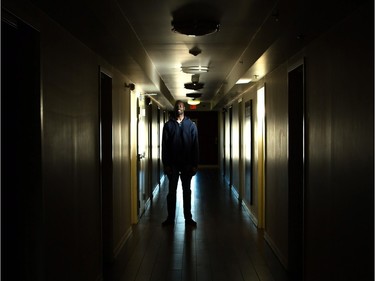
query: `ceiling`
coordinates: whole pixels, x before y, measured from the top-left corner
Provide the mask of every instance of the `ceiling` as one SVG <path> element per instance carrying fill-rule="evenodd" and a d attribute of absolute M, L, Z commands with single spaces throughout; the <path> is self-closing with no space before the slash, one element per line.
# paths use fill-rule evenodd
<path fill-rule="evenodd" d="M 184 84 L 192 81 L 192 74 L 184 73 L 180 67 L 195 66 L 209 66 L 209 72 L 199 74 L 199 82 L 204 83 L 204 88 L 198 91 L 202 94 L 198 110 L 217 110 L 225 106 L 281 63 L 285 62 L 288 58 L 346 14 L 361 2 L 334 0 L 328 1 L 316 0 L 301 1 L 293 0 L 213 0 L 200 1 L 178 0 L 133 0 L 109 0 L 105 1 L 95 0 L 33 0 L 33 2 L 74 35 L 124 73 L 142 94 L 156 94 L 151 97 L 163 107 L 170 108 L 176 99 L 187 101 L 186 93 L 196 92 L 184 88 Z M 220 23 L 219 31 L 210 35 L 191 37 L 173 32 L 171 22 L 182 13 L 185 17 L 215 19 Z M 243 85 L 236 85 L 237 80 L 242 77 L 253 79 L 250 83 Z M 190 49 L 198 49 L 201 53 L 197 55 L 190 54 Z"/>

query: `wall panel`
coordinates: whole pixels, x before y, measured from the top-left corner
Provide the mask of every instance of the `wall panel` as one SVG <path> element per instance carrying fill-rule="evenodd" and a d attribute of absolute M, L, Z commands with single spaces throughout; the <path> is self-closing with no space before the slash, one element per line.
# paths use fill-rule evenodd
<path fill-rule="evenodd" d="M 287 84 L 287 70 L 286 63 L 266 77 L 266 83 L 266 167 L 265 210 L 265 231 L 269 239 L 282 262 L 286 265 L 288 256 L 287 244 L 288 234 L 287 230 L 288 222 L 288 130 L 288 107 Z"/>
<path fill-rule="evenodd" d="M 98 68 L 97 57 L 85 46 L 51 21 L 44 19 L 41 24 L 41 35 L 42 89 L 43 93 L 42 104 L 42 151 L 45 224 L 46 280 L 71 280 L 73 276 L 77 280 L 95 280 L 99 274 L 101 266 L 100 261 L 101 252 L 100 245 L 100 205 L 99 182 L 99 167 L 98 84 Z"/>
<path fill-rule="evenodd" d="M 373 280 L 373 222 L 374 176 L 373 163 L 374 112 L 373 63 L 373 40 L 368 40 L 360 35 L 359 30 L 367 34 L 373 34 L 373 3 L 364 7 L 308 47 L 306 52 L 307 62 L 307 111 L 308 121 L 307 158 L 306 213 L 306 262 L 305 275 L 307 280 Z"/>

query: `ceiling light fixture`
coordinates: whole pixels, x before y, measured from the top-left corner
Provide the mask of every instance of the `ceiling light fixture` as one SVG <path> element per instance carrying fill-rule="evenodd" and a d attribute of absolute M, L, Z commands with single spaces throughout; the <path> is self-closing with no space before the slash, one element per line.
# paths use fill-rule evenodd
<path fill-rule="evenodd" d="M 194 37 L 197 36 L 201 36 L 211 34 L 219 31 L 220 24 L 218 21 L 210 20 L 203 20 L 194 19 L 190 20 L 183 20 L 179 21 L 174 19 L 171 23 L 173 27 L 172 31 L 182 34 Z"/>
<path fill-rule="evenodd" d="M 190 101 L 189 99 L 187 103 L 190 105 L 196 105 L 200 104 L 200 101 L 196 99 L 190 99 Z"/>
<path fill-rule="evenodd" d="M 201 97 L 203 95 L 200 93 L 187 93 L 186 96 L 194 99 L 197 98 Z"/>
<path fill-rule="evenodd" d="M 207 66 L 202 66 L 198 65 L 200 66 L 182 66 L 181 68 L 184 73 L 190 74 L 205 73 L 209 71 L 209 67 Z"/>
<path fill-rule="evenodd" d="M 198 90 L 203 88 L 204 84 L 205 83 L 200 83 L 199 80 L 199 76 L 201 75 L 197 74 L 193 74 L 191 79 L 192 83 L 185 83 L 184 85 L 186 89 L 194 90 Z"/>
<path fill-rule="evenodd" d="M 189 50 L 189 53 L 195 56 L 199 55 L 202 51 L 201 49 L 196 46 L 194 47 L 193 48 Z"/>
<path fill-rule="evenodd" d="M 243 78 L 239 79 L 236 83 L 237 84 L 246 84 L 252 81 L 252 79 L 250 78 Z"/>
<path fill-rule="evenodd" d="M 191 81 L 194 83 L 198 83 L 199 81 L 200 75 L 198 74 L 193 74 L 191 77 Z"/>
<path fill-rule="evenodd" d="M 203 88 L 204 84 L 204 83 L 197 82 L 194 82 L 190 83 L 185 83 L 184 85 L 186 89 L 193 90 L 198 90 Z"/>

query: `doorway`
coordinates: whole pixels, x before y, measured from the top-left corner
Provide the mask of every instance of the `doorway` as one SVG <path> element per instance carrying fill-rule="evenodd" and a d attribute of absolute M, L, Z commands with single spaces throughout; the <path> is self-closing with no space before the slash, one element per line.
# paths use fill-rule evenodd
<path fill-rule="evenodd" d="M 253 109 L 252 100 L 250 100 L 245 103 L 245 116 L 244 133 L 245 149 L 244 147 L 245 153 L 245 182 L 244 199 L 249 205 L 253 205 L 253 134 L 254 136 L 253 129 Z"/>
<path fill-rule="evenodd" d="M 144 95 L 140 95 L 137 99 L 137 162 L 137 191 L 138 197 L 137 201 L 138 205 L 137 212 L 138 219 L 142 216 L 146 208 L 147 194 L 147 187 L 148 183 L 147 168 L 148 150 L 147 152 L 148 144 L 148 133 L 147 112 L 145 104 L 145 99 Z"/>
<path fill-rule="evenodd" d="M 304 241 L 304 151 L 305 142 L 304 121 L 304 66 L 303 63 L 289 70 L 288 75 L 288 117 L 289 121 L 288 126 L 289 143 L 288 148 L 289 153 L 288 158 L 288 223 L 289 221 L 288 230 L 288 259 L 289 269 L 292 280 L 303 280 Z"/>
<path fill-rule="evenodd" d="M 233 139 L 233 123 L 232 125 L 233 119 L 233 112 L 232 105 L 229 109 L 229 187 L 232 188 L 233 186 L 233 143 L 232 145 Z"/>

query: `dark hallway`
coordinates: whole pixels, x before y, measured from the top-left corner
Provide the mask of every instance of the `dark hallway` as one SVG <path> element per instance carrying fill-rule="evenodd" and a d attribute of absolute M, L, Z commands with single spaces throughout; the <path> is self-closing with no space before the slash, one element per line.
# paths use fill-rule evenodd
<path fill-rule="evenodd" d="M 117 261 L 107 273 L 104 280 L 119 281 L 164 281 L 169 280 L 178 281 L 182 280 L 189 281 L 201 280 L 220 281 L 275 281 L 288 280 L 285 272 L 266 244 L 261 231 L 256 228 L 252 222 L 249 215 L 222 180 L 217 168 L 202 168 L 192 180 L 192 213 L 198 224 L 197 229 L 185 228 L 182 206 L 182 194 L 180 182 L 178 190 L 177 214 L 175 227 L 162 228 L 161 223 L 166 217 L 166 195 L 168 191 L 168 180 L 164 181 L 159 192 L 138 224 L 133 226 L 133 234 L 127 242 Z"/>
<path fill-rule="evenodd" d="M 346 281 L 374 281 L 374 0 L 297 1 L 282 0 L 260 1 L 223 1 L 201 0 L 161 1 L 3 0 L 2 5 L 1 181 L 1 281 L 63 281 L 200 280 Z M 162 132 L 177 99 L 186 102 L 187 114 L 197 125 L 200 153 L 198 174 L 193 179 L 193 210 L 198 229 L 185 229 L 180 202 L 177 221 L 173 229 L 160 227 L 167 215 L 166 200 L 168 182 L 164 175 Z M 197 2 L 210 6 L 220 17 L 220 30 L 212 34 L 192 36 L 174 31 L 174 12 Z M 204 13 L 212 10 L 199 8 Z"/>

